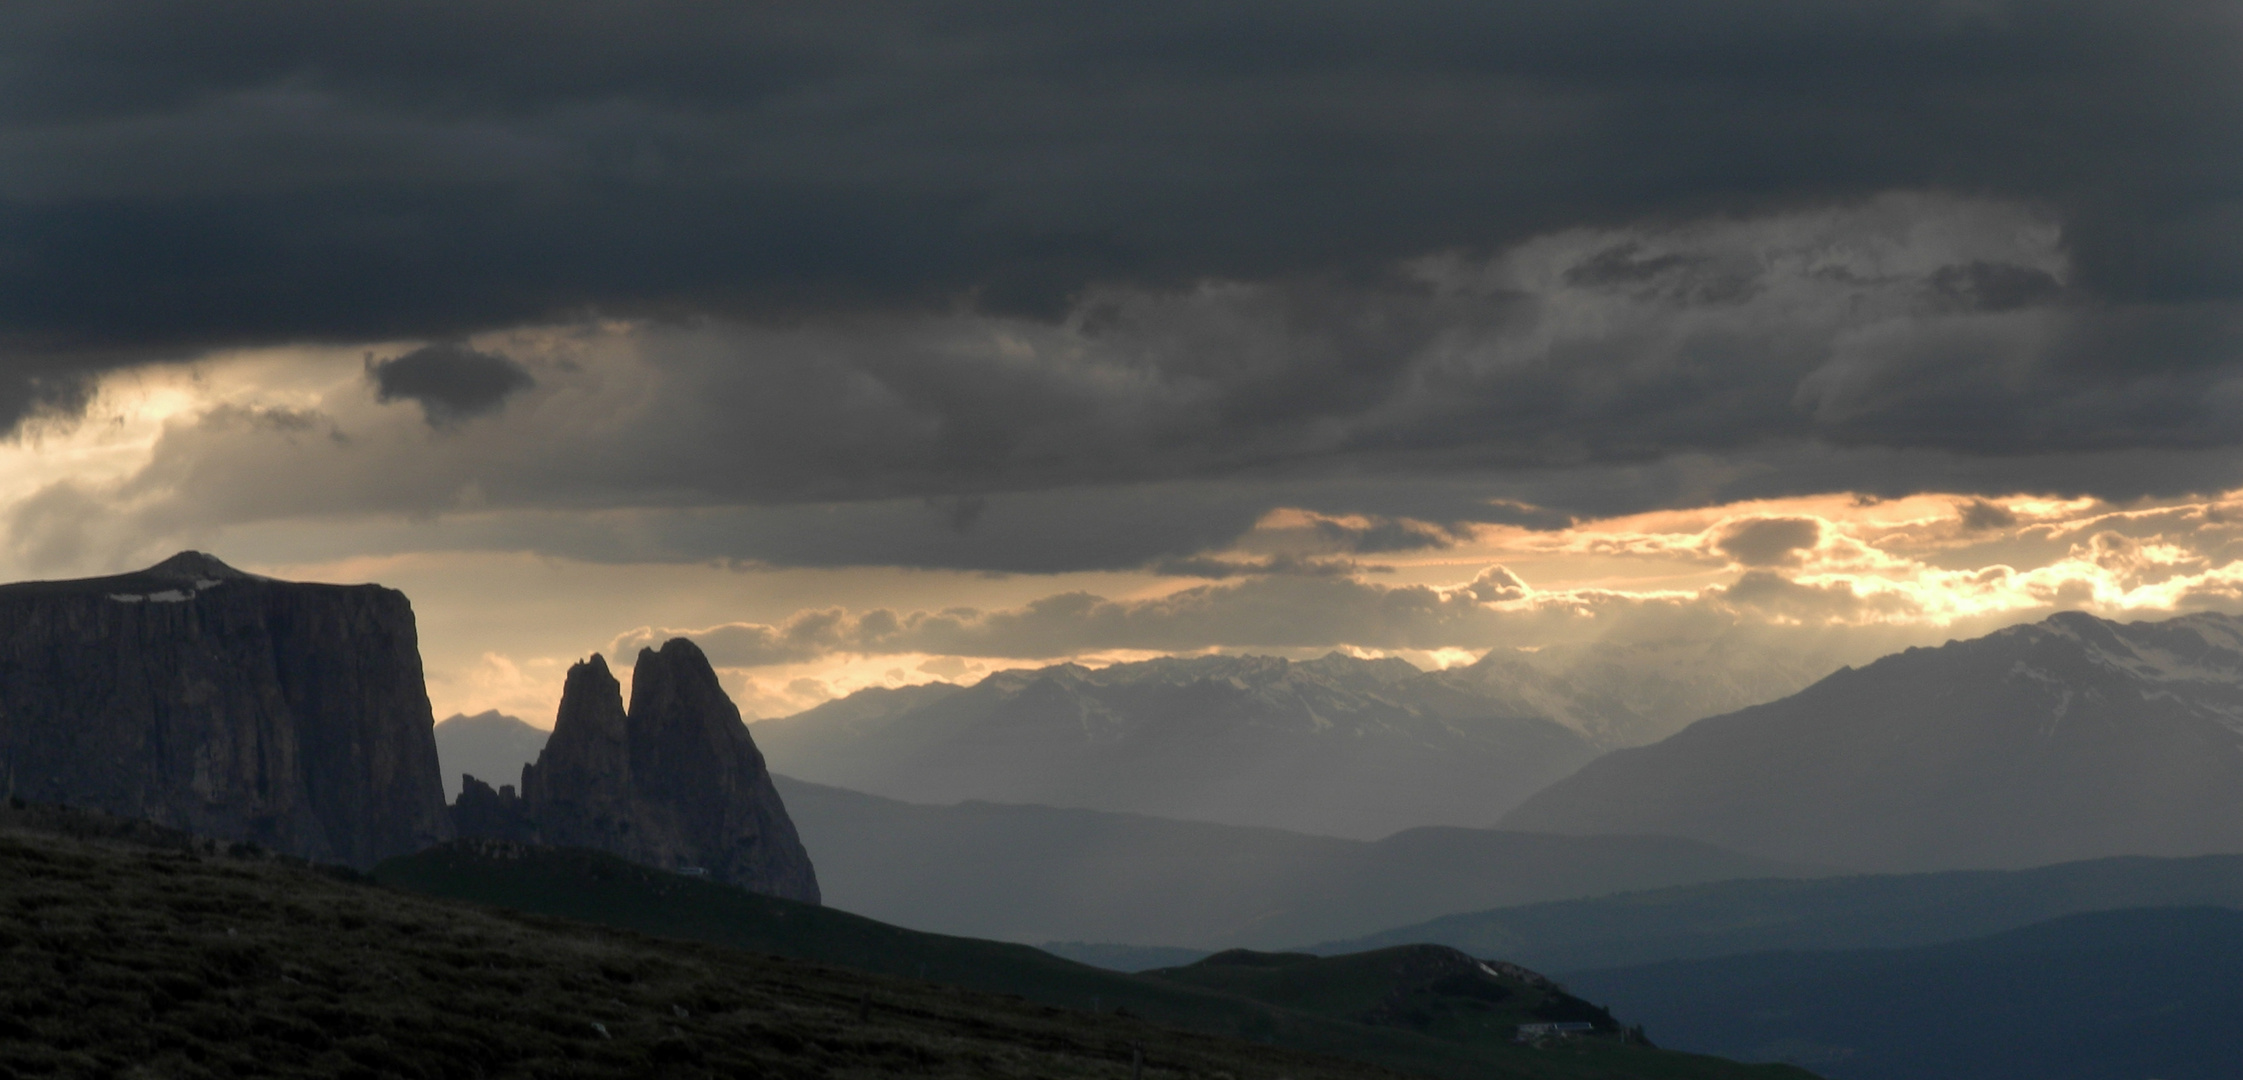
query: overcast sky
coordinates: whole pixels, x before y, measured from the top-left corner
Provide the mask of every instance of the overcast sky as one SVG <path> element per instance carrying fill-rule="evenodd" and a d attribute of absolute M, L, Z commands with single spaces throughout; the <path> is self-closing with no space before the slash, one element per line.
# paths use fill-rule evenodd
<path fill-rule="evenodd" d="M 972 677 L 999 665 L 1217 649 L 1308 655 L 1338 646 L 1448 664 L 1489 649 L 1814 631 L 1830 663 L 2073 607 L 2126 618 L 2238 604 L 2243 399 L 2243 7 L 2214 2 L 1463 2 L 1106 4 L 573 2 L 25 2 L 0 7 L 0 568 L 11 578 L 110 573 L 192 546 L 266 573 L 397 585 L 415 600 L 438 714 L 497 706 L 547 725 L 567 662 L 685 631 L 702 637 L 750 713 L 780 714 L 869 683 Z"/>

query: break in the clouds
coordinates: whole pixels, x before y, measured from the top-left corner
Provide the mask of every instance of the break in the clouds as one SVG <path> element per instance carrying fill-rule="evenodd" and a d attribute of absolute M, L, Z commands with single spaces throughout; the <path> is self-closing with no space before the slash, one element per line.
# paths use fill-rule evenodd
<path fill-rule="evenodd" d="M 621 635 L 612 648 L 625 651 L 683 633 L 695 637 L 719 665 L 747 668 L 792 664 L 843 654 L 909 654 L 1042 659 L 1112 651 L 1185 652 L 1217 648 L 1290 650 L 1350 647 L 1395 651 L 1542 647 L 1557 643 L 1641 637 L 1640 625 L 1725 632 L 1740 626 L 1936 628 L 1983 618 L 2009 620 L 2044 609 L 2085 608 L 2115 616 L 2243 603 L 2243 533 L 2236 525 L 2243 503 L 2230 498 L 2124 510 L 2098 504 L 2020 501 L 2008 525 L 1992 535 L 1971 520 L 1990 504 L 1917 499 L 1903 506 L 1816 507 L 1831 516 L 1731 511 L 1711 519 L 1670 512 L 1549 532 L 1493 529 L 1472 541 L 1472 553 L 1575 564 L 1613 557 L 1636 562 L 1632 587 L 1537 588 L 1506 564 L 1489 565 L 1463 581 L 1392 585 L 1341 574 L 1261 574 L 1240 582 L 1188 586 L 1149 597 L 1114 599 L 1082 592 L 1059 593 L 1003 610 L 806 609 L 777 624 L 735 623 L 706 628 L 645 628 Z M 1699 571 L 1704 584 L 1681 588 L 1645 588 L 1643 565 L 1662 562 Z"/>
<path fill-rule="evenodd" d="M 2086 501 L 1918 499 L 1892 504 L 1823 499 L 1692 512 L 1663 512 L 1557 530 L 1491 528 L 1463 543 L 1469 558 L 1505 557 L 1569 579 L 1545 588 L 1501 562 L 1447 581 L 1386 583 L 1347 575 L 1263 575 L 1130 598 L 1059 592 L 1012 607 L 922 610 L 810 608 L 776 622 L 633 629 L 607 643 L 621 655 L 680 634 L 692 637 L 766 706 L 783 711 L 816 703 L 826 684 L 796 673 L 885 658 L 974 658 L 976 671 L 1011 663 L 1217 650 L 1312 655 L 1335 647 L 1443 663 L 1508 649 L 1551 671 L 1654 684 L 1635 707 L 1651 722 L 1636 738 L 1653 737 L 1691 719 L 1789 693 L 1842 663 L 1859 663 L 1907 645 L 1930 644 L 2070 608 L 2116 617 L 2162 617 L 2179 610 L 2235 610 L 2243 601 L 2243 540 L 2234 523 L 2242 506 L 2232 497 L 2123 509 Z M 1276 515 L 1257 532 L 1284 532 L 1287 515 Z"/>

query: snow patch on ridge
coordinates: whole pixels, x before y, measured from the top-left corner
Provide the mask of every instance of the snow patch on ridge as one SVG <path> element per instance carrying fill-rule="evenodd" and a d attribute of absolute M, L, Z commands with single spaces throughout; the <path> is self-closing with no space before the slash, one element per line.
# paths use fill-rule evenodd
<path fill-rule="evenodd" d="M 2131 681 L 2143 700 L 2173 700 L 2236 734 L 2243 734 L 2243 620 L 2214 613 L 2200 613 L 2156 624 L 2117 624 L 2078 615 L 2061 615 L 2018 630 L 2041 639 L 2076 643 L 2085 664 Z M 2066 680 L 2020 661 L 2010 673 L 2057 686 Z"/>
<path fill-rule="evenodd" d="M 181 603 L 192 600 L 202 592 L 223 584 L 219 579 L 196 580 L 195 587 L 186 589 L 174 588 L 160 590 L 144 594 L 126 593 L 112 593 L 106 595 L 109 600 L 122 603 Z"/>

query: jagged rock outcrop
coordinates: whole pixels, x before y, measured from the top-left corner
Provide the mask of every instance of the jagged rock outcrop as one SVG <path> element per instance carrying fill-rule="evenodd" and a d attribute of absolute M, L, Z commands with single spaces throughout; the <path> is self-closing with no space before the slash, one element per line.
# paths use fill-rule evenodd
<path fill-rule="evenodd" d="M 461 791 L 460 781 L 463 774 L 510 779 L 518 776 L 522 764 L 534 762 L 550 736 L 550 731 L 533 726 L 517 718 L 492 710 L 473 715 L 455 714 L 436 723 L 434 732 L 447 798 L 456 799 Z"/>
<path fill-rule="evenodd" d="M 513 785 L 503 785 L 494 790 L 491 785 L 468 773 L 463 775 L 462 792 L 451 808 L 454 831 L 459 837 L 534 845 L 538 839 L 537 831 Z"/>
<path fill-rule="evenodd" d="M 0 788 L 27 800 L 73 804 L 219 838 L 252 841 L 289 854 L 363 866 L 443 840 L 449 833 L 412 608 L 402 593 L 377 586 L 291 583 L 245 574 L 208 555 L 188 551 L 138 573 L 105 578 L 0 586 Z"/>
<path fill-rule="evenodd" d="M 677 639 L 638 655 L 629 710 L 624 709 L 619 684 L 598 654 L 570 669 L 552 736 L 534 764 L 524 766 L 520 793 L 467 777 L 454 812 L 460 835 L 595 848 L 661 868 L 704 868 L 713 879 L 789 899 L 817 903 L 819 893 L 814 871 L 751 736 L 703 653 L 689 641 Z"/>

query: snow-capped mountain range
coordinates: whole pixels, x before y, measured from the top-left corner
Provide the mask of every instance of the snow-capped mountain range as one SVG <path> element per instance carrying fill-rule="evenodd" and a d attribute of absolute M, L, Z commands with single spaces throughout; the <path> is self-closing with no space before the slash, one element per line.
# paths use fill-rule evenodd
<path fill-rule="evenodd" d="M 791 718 L 756 723 L 753 733 L 777 770 L 804 779 L 915 802 L 946 803 L 972 799 L 1104 809 L 1368 838 L 1419 825 L 1487 826 L 1531 792 L 1594 758 L 1598 747 L 1530 701 L 1454 673 L 1426 673 L 1399 659 L 1369 660 L 1334 654 L 1304 663 L 1260 656 L 1171 657 L 1094 669 L 1072 664 L 995 673 L 970 688 L 926 687 L 854 695 Z"/>
<path fill-rule="evenodd" d="M 2182 855 L 2243 850 L 2243 618 L 2203 612 L 2160 622 L 2113 623 L 2077 612 L 1974 639 L 1895 654 L 1858 669 L 1845 669 L 1789 698 L 1700 721 L 1661 743 L 1611 753 L 1537 795 L 1504 819 L 1505 827 L 1575 833 L 1671 833 L 1768 856 L 1879 870 L 2022 866 L 2119 854 Z"/>

